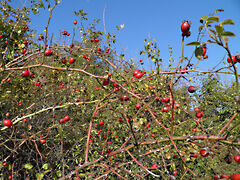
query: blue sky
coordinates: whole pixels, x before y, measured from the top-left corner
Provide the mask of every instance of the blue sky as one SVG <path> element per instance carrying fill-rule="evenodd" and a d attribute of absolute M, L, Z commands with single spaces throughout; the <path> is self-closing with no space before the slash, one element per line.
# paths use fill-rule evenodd
<path fill-rule="evenodd" d="M 82 9 L 88 13 L 89 23 L 95 18 L 102 19 L 98 27 L 103 30 L 103 25 L 102 20 L 104 8 L 105 8 L 105 20 L 107 32 L 114 32 L 116 25 L 125 24 L 125 28 L 117 34 L 117 50 L 126 53 L 128 58 L 133 58 L 137 61 L 143 57 L 145 61 L 145 68 L 149 69 L 149 65 L 147 61 L 143 56 L 139 56 L 139 51 L 144 49 L 144 39 L 148 37 L 154 38 L 157 40 L 160 50 L 160 55 L 164 61 L 164 65 L 168 65 L 169 53 L 168 46 L 173 47 L 173 56 L 177 61 L 181 55 L 181 35 L 180 26 L 183 20 L 187 20 L 191 21 L 191 31 L 192 35 L 186 39 L 186 43 L 196 40 L 198 30 L 200 17 L 207 15 L 217 9 L 224 8 L 224 12 L 219 13 L 221 20 L 232 18 L 236 24 L 234 26 L 228 25 L 225 30 L 233 31 L 236 35 L 236 37 L 230 38 L 229 46 L 232 53 L 235 54 L 239 52 L 240 36 L 240 0 L 203 0 L 199 1 L 179 0 L 119 0 L 63 0 L 54 11 L 51 23 L 49 29 L 51 33 L 58 34 L 60 30 L 64 29 L 72 33 L 73 26 L 73 22 L 76 18 L 73 12 Z M 209 58 L 201 62 L 198 67 L 203 70 L 206 70 L 218 64 L 226 53 L 223 49 L 218 47 L 215 45 L 208 45 L 208 49 L 207 53 Z M 38 16 L 32 16 L 31 28 L 37 29 L 39 33 L 43 31 L 48 19 L 48 11 L 42 11 Z M 185 56 L 189 57 L 194 50 L 194 46 L 185 47 Z M 197 61 L 196 58 L 193 63 Z"/>

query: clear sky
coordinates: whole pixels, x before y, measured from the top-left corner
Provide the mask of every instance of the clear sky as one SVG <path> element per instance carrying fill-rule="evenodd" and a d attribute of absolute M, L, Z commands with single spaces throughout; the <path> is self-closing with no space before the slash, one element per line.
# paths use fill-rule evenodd
<path fill-rule="evenodd" d="M 226 29 L 232 31 L 236 34 L 236 37 L 230 38 L 230 49 L 233 54 L 239 53 L 240 37 L 240 0 L 203 0 L 199 1 L 193 0 L 123 0 L 62 0 L 62 3 L 58 5 L 54 11 L 52 20 L 49 29 L 51 33 L 58 34 L 60 30 L 64 29 L 72 33 L 73 22 L 76 18 L 73 12 L 82 9 L 88 13 L 89 23 L 95 18 L 102 19 L 98 27 L 103 30 L 103 12 L 105 7 L 105 20 L 107 32 L 114 32 L 116 25 L 125 24 L 125 28 L 117 34 L 118 51 L 126 52 L 128 58 L 133 58 L 137 61 L 142 58 L 145 61 L 146 57 L 139 56 L 139 51 L 144 49 L 144 38 L 151 37 L 156 39 L 160 48 L 160 54 L 164 61 L 164 65 L 167 65 L 169 57 L 168 45 L 173 48 L 173 56 L 177 61 L 181 55 L 181 36 L 180 25 L 185 20 L 191 21 L 191 31 L 192 35 L 186 39 L 186 43 L 196 40 L 198 30 L 200 17 L 208 14 L 214 12 L 214 10 L 222 8 L 225 11 L 219 13 L 221 20 L 232 18 L 236 24 L 233 26 L 227 24 Z M 201 69 L 206 70 L 218 64 L 226 53 L 223 49 L 211 44 L 208 47 L 207 53 L 209 58 L 201 62 L 198 67 Z M 48 10 L 41 12 L 38 17 L 32 17 L 31 27 L 38 30 L 38 32 L 42 32 L 48 19 Z M 185 56 L 191 57 L 190 56 L 194 49 L 193 45 L 185 48 Z M 150 68 L 146 59 L 145 64 L 146 68 Z M 24 2 L 24 0 L 19 0 L 19 2 Z M 197 62 L 196 58 L 193 62 Z"/>

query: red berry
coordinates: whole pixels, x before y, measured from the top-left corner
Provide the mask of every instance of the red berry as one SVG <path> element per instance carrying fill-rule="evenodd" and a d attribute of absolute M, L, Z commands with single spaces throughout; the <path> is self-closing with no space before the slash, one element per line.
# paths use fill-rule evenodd
<path fill-rule="evenodd" d="M 153 164 L 151 168 L 153 169 L 157 169 L 158 168 L 156 164 Z"/>
<path fill-rule="evenodd" d="M 162 97 L 161 100 L 163 102 L 168 102 L 169 100 L 169 98 L 167 97 Z"/>
<path fill-rule="evenodd" d="M 40 141 L 42 144 L 46 142 L 46 140 L 42 139 L 40 139 Z"/>
<path fill-rule="evenodd" d="M 204 55 L 203 58 L 203 59 L 207 59 L 208 57 L 208 55 Z"/>
<path fill-rule="evenodd" d="M 140 109 L 141 107 L 140 103 L 139 105 L 138 103 L 136 106 L 136 109 Z"/>
<path fill-rule="evenodd" d="M 69 121 L 70 119 L 70 117 L 69 116 L 65 116 L 64 119 L 64 121 Z"/>
<path fill-rule="evenodd" d="M 236 174 L 232 174 L 230 178 L 232 180 L 240 180 L 240 173 L 234 173 Z"/>
<path fill-rule="evenodd" d="M 202 56 L 205 56 L 206 52 L 206 47 L 203 47 L 203 51 Z"/>
<path fill-rule="evenodd" d="M 195 132 L 198 130 L 195 128 L 193 128 L 192 131 Z"/>
<path fill-rule="evenodd" d="M 195 87 L 193 86 L 189 86 L 188 88 L 188 92 L 191 93 L 195 92 Z"/>
<path fill-rule="evenodd" d="M 6 167 L 7 165 L 7 163 L 5 162 L 3 162 L 3 166 Z"/>
<path fill-rule="evenodd" d="M 234 63 L 236 63 L 236 59 L 235 56 L 232 55 L 233 64 Z M 229 63 L 231 63 L 231 60 L 229 56 L 227 59 L 228 64 Z"/>
<path fill-rule="evenodd" d="M 199 117 L 197 120 L 196 118 L 196 122 L 198 125 L 201 121 L 201 119 Z"/>
<path fill-rule="evenodd" d="M 195 108 L 194 109 L 195 112 L 199 112 L 201 110 L 197 107 Z"/>
<path fill-rule="evenodd" d="M 220 176 L 220 179 L 225 179 L 223 178 L 229 179 L 229 176 L 225 174 L 224 174 Z"/>
<path fill-rule="evenodd" d="M 11 120 L 7 119 L 3 121 L 4 126 L 11 127 L 13 124 Z"/>
<path fill-rule="evenodd" d="M 70 57 L 69 59 L 69 63 L 72 64 L 73 64 L 75 60 L 73 59 L 75 58 Z"/>
<path fill-rule="evenodd" d="M 118 123 L 123 123 L 125 121 L 121 118 L 120 117 L 118 121 L 120 122 Z"/>
<path fill-rule="evenodd" d="M 134 76 L 139 79 L 143 76 L 143 73 L 141 72 L 138 73 Z"/>
<path fill-rule="evenodd" d="M 218 180 L 220 178 L 219 175 L 215 175 L 213 178 L 214 180 Z"/>
<path fill-rule="evenodd" d="M 120 98 L 121 101 L 128 101 L 129 99 L 130 98 L 126 95 L 122 95 Z"/>
<path fill-rule="evenodd" d="M 108 77 L 111 77 L 113 75 L 110 73 L 108 73 Z"/>
<path fill-rule="evenodd" d="M 28 77 L 30 76 L 30 72 L 27 70 L 26 70 L 22 72 L 22 76 L 27 77 Z"/>
<path fill-rule="evenodd" d="M 147 124 L 146 127 L 149 128 L 150 126 L 150 124 Z"/>
<path fill-rule="evenodd" d="M 104 123 L 105 122 L 101 121 L 100 120 L 99 125 L 103 125 Z"/>
<path fill-rule="evenodd" d="M 185 33 L 189 32 L 190 28 L 190 25 L 188 21 L 186 21 L 182 23 L 181 26 L 181 30 L 184 34 Z"/>
<path fill-rule="evenodd" d="M 163 107 L 162 110 L 164 112 L 168 112 L 169 108 L 167 107 Z"/>
<path fill-rule="evenodd" d="M 103 86 L 105 86 L 109 84 L 109 80 L 108 79 L 104 79 L 103 82 Z"/>
<path fill-rule="evenodd" d="M 186 70 L 184 69 L 180 69 L 180 71 L 183 75 L 184 74 Z"/>
<path fill-rule="evenodd" d="M 45 52 L 45 56 L 51 56 L 52 54 L 52 53 L 51 49 L 47 49 Z"/>
<path fill-rule="evenodd" d="M 178 175 L 177 174 L 177 170 L 174 170 L 173 173 L 174 176 Z"/>
<path fill-rule="evenodd" d="M 2 34 L 1 33 L 0 38 L 3 38 L 5 36 Z"/>
<path fill-rule="evenodd" d="M 209 156 L 209 152 L 205 149 L 200 149 L 200 154 L 202 157 L 206 157 Z"/>
<path fill-rule="evenodd" d="M 236 155 L 235 157 L 234 155 L 234 160 L 238 163 L 240 163 L 240 155 Z"/>
<path fill-rule="evenodd" d="M 8 41 L 5 41 L 5 44 L 8 45 Z"/>
<path fill-rule="evenodd" d="M 95 42 L 99 42 L 99 39 L 95 39 Z"/>
<path fill-rule="evenodd" d="M 201 118 L 203 116 L 203 112 L 196 112 L 196 116 L 197 118 Z"/>
<path fill-rule="evenodd" d="M 153 134 L 150 135 L 153 137 L 155 137 L 155 135 Z"/>
<path fill-rule="evenodd" d="M 77 23 L 76 19 L 73 23 L 76 25 Z"/>
<path fill-rule="evenodd" d="M 119 85 L 115 84 L 119 82 L 116 80 L 114 80 L 116 83 L 113 82 L 113 87 L 119 87 L 117 86 Z"/>
<path fill-rule="evenodd" d="M 135 75 L 139 73 L 139 70 L 136 70 L 133 72 L 133 76 L 137 76 Z"/>
<path fill-rule="evenodd" d="M 66 58 L 62 58 L 62 63 L 65 64 L 67 63 Z"/>

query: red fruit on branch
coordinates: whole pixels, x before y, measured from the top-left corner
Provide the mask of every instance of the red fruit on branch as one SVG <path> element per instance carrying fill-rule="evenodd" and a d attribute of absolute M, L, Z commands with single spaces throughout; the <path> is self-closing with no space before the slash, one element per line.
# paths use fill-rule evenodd
<path fill-rule="evenodd" d="M 210 153 L 209 152 L 205 147 L 204 149 L 200 149 L 200 155 L 203 157 L 208 157 Z"/>
<path fill-rule="evenodd" d="M 184 74 L 186 70 L 184 69 L 180 69 L 180 71 L 183 75 Z"/>
<path fill-rule="evenodd" d="M 140 79 L 143 75 L 143 73 L 141 72 L 138 73 L 134 76 L 138 79 Z"/>
<path fill-rule="evenodd" d="M 206 49 L 208 48 L 204 47 L 203 46 L 203 51 L 202 56 L 205 56 L 206 54 Z"/>
<path fill-rule="evenodd" d="M 69 116 L 65 116 L 64 118 L 64 122 L 71 120 L 70 119 L 70 117 Z"/>
<path fill-rule="evenodd" d="M 223 178 L 228 179 L 229 179 L 229 176 L 225 174 L 224 174 L 220 176 L 220 179 L 225 179 Z"/>
<path fill-rule="evenodd" d="M 185 35 L 189 32 L 190 28 L 190 25 L 188 21 L 184 21 L 181 25 L 181 30 L 183 34 L 184 35 Z"/>
<path fill-rule="evenodd" d="M 162 110 L 164 112 L 168 112 L 169 108 L 167 107 L 163 107 Z"/>
<path fill-rule="evenodd" d="M 193 128 L 192 131 L 195 132 L 198 130 L 195 128 Z"/>
<path fill-rule="evenodd" d="M 199 112 L 201 110 L 197 107 L 195 108 L 194 109 L 195 112 Z"/>
<path fill-rule="evenodd" d="M 51 49 L 47 49 L 46 51 L 45 49 L 45 56 L 51 56 L 52 54 L 52 53 Z"/>
<path fill-rule="evenodd" d="M 46 141 L 45 139 L 40 139 L 40 141 L 43 145 Z"/>
<path fill-rule="evenodd" d="M 11 120 L 7 119 L 3 121 L 3 125 L 9 127 L 11 127 L 13 124 Z"/>
<path fill-rule="evenodd" d="M 155 164 L 153 164 L 151 168 L 153 169 L 157 169 L 159 167 Z"/>
<path fill-rule="evenodd" d="M 237 62 L 235 56 L 232 55 L 232 59 L 234 64 Z M 228 57 L 227 60 L 228 63 L 232 63 L 230 57 Z"/>
<path fill-rule="evenodd" d="M 70 57 L 69 59 L 69 63 L 72 64 L 75 62 L 74 58 Z"/>
<path fill-rule="evenodd" d="M 187 33 L 190 29 L 190 25 L 188 21 L 184 21 L 181 25 L 181 30 L 183 33 Z"/>
<path fill-rule="evenodd" d="M 101 121 L 100 120 L 99 125 L 103 125 L 104 123 L 105 122 Z"/>
<path fill-rule="evenodd" d="M 208 57 L 208 55 L 204 55 L 203 58 L 203 59 L 207 59 Z"/>
<path fill-rule="evenodd" d="M 31 76 L 30 75 L 30 72 L 28 70 L 24 70 L 22 73 L 22 76 L 27 77 Z"/>
<path fill-rule="evenodd" d="M 109 80 L 108 79 L 104 79 L 103 82 L 103 86 L 105 86 L 109 84 Z"/>
<path fill-rule="evenodd" d="M 169 98 L 167 97 L 163 97 L 162 96 L 161 101 L 167 103 L 169 100 Z"/>
<path fill-rule="evenodd" d="M 177 170 L 174 170 L 173 173 L 174 176 L 178 175 L 177 174 Z"/>
<path fill-rule="evenodd" d="M 203 112 L 196 112 L 196 116 L 197 118 L 201 118 L 203 116 Z"/>
<path fill-rule="evenodd" d="M 77 23 L 76 19 L 73 23 L 74 23 L 75 26 Z"/>
<path fill-rule="evenodd" d="M 139 70 L 135 70 L 133 73 L 133 76 L 136 76 L 139 72 Z"/>
<path fill-rule="evenodd" d="M 120 98 L 121 101 L 128 101 L 129 99 L 128 95 L 122 95 Z"/>
<path fill-rule="evenodd" d="M 195 91 L 195 87 L 193 86 L 189 86 L 188 89 L 189 94 L 190 93 L 194 93 Z"/>
<path fill-rule="evenodd" d="M 234 160 L 238 163 L 240 163 L 240 155 L 236 155 L 235 157 L 234 155 Z"/>
<path fill-rule="evenodd" d="M 139 105 L 138 103 L 136 106 L 136 109 L 140 109 L 141 107 L 140 103 Z"/>
<path fill-rule="evenodd" d="M 240 180 L 240 173 L 234 173 L 236 174 L 232 174 L 230 178 L 232 180 Z"/>

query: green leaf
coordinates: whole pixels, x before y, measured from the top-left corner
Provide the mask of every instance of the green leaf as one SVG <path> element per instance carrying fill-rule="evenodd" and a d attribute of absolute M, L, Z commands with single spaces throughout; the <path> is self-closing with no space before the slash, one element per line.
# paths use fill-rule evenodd
<path fill-rule="evenodd" d="M 220 25 L 215 25 L 215 28 L 218 34 L 221 35 L 224 30 L 222 26 Z"/>
<path fill-rule="evenodd" d="M 225 31 L 221 34 L 224 36 L 234 36 L 236 35 L 232 32 L 228 31 Z"/>
<path fill-rule="evenodd" d="M 208 18 L 207 16 L 202 16 L 201 19 L 206 21 Z"/>
<path fill-rule="evenodd" d="M 203 29 L 204 25 L 200 25 L 202 26 L 199 26 L 198 31 L 201 31 Z"/>
<path fill-rule="evenodd" d="M 47 163 L 43 165 L 43 169 L 47 170 L 49 167 L 49 165 Z"/>
<path fill-rule="evenodd" d="M 222 36 L 222 40 L 226 43 L 229 42 L 229 38 L 226 36 Z"/>
<path fill-rule="evenodd" d="M 24 168 L 28 169 L 32 169 L 33 167 L 34 166 L 28 163 L 24 165 Z"/>
<path fill-rule="evenodd" d="M 195 57 L 199 59 L 199 60 L 203 60 L 202 59 L 203 48 L 201 47 L 199 47 L 195 49 Z"/>
<path fill-rule="evenodd" d="M 207 43 L 217 43 L 215 41 L 207 40 Z"/>
<path fill-rule="evenodd" d="M 234 25 L 234 21 L 231 19 L 227 19 L 222 22 L 220 23 L 223 25 L 228 25 L 226 24 L 233 25 Z"/>
<path fill-rule="evenodd" d="M 207 17 L 207 21 L 208 21 L 211 22 L 209 21 L 215 22 L 213 21 L 219 22 L 219 17 L 217 16 L 212 16 L 208 18 Z"/>
<path fill-rule="evenodd" d="M 200 45 L 200 42 L 196 41 L 192 42 L 189 43 L 185 45 L 189 45 L 187 46 L 191 45 Z"/>
<path fill-rule="evenodd" d="M 216 31 L 212 30 L 214 29 L 208 29 L 215 35 L 216 35 Z"/>
<path fill-rule="evenodd" d="M 37 180 L 39 180 L 43 179 L 44 175 L 43 173 L 37 173 L 36 176 Z"/>
<path fill-rule="evenodd" d="M 62 175 L 61 171 L 59 169 L 56 173 L 57 177 L 61 177 Z"/>

